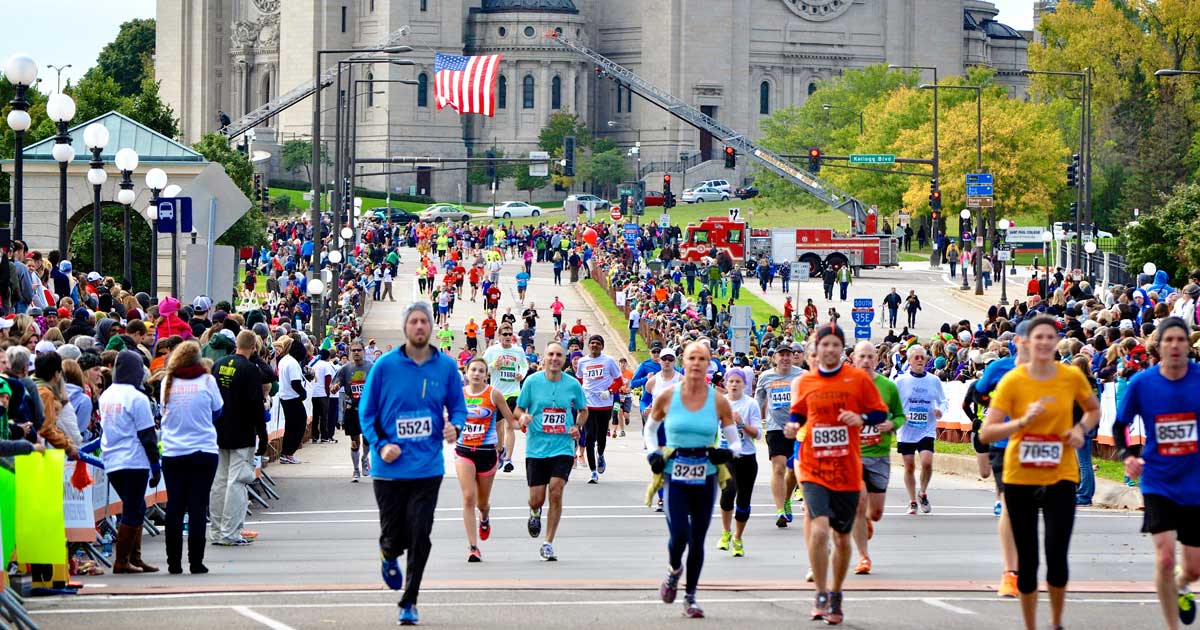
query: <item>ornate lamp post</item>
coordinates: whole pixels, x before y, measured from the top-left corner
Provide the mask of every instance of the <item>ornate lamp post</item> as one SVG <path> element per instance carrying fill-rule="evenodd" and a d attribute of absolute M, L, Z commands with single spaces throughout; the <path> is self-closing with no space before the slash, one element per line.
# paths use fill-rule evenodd
<path fill-rule="evenodd" d="M 123 215 L 124 240 L 122 285 L 128 280 L 128 288 L 132 288 L 132 252 L 131 235 L 132 231 L 131 214 L 131 206 L 136 198 L 136 194 L 133 189 L 132 175 L 138 164 L 140 158 L 134 149 L 124 148 L 118 151 L 115 156 L 115 162 L 121 173 L 120 189 L 117 194 L 117 201 L 124 206 Z"/>
<path fill-rule="evenodd" d="M 76 114 L 76 105 L 71 97 L 61 93 L 57 93 L 49 97 L 46 107 L 48 116 L 55 122 L 58 131 L 52 151 L 52 155 L 59 164 L 59 224 L 58 247 L 63 259 L 69 259 L 69 244 L 67 230 L 67 171 L 69 163 L 74 160 L 75 154 L 68 131 L 69 122 Z"/>
<path fill-rule="evenodd" d="M 107 177 L 101 157 L 102 152 L 109 140 L 109 131 L 102 123 L 93 123 L 84 129 L 84 143 L 92 153 L 92 159 L 89 164 L 90 168 L 87 174 L 88 181 L 93 187 L 93 270 L 102 274 L 101 267 L 102 248 L 101 241 L 101 188 L 106 181 Z"/>
<path fill-rule="evenodd" d="M 30 105 L 26 97 L 27 90 L 37 79 L 37 65 L 29 56 L 18 54 L 10 58 L 4 68 L 5 77 L 14 85 L 14 97 L 10 102 L 11 110 L 7 116 L 7 123 L 14 132 L 15 140 L 13 191 L 13 201 L 12 233 L 14 239 L 21 239 L 23 234 L 23 146 L 25 133 L 32 123 L 28 111 Z"/>

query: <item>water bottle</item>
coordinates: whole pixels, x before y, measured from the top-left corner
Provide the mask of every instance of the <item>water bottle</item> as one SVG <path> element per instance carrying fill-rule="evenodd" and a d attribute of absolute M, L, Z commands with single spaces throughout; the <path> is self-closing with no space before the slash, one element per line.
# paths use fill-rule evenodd
<path fill-rule="evenodd" d="M 114 538 L 111 529 L 107 529 L 102 537 L 101 548 L 102 554 L 107 557 L 111 557 L 113 553 L 113 548 Z"/>

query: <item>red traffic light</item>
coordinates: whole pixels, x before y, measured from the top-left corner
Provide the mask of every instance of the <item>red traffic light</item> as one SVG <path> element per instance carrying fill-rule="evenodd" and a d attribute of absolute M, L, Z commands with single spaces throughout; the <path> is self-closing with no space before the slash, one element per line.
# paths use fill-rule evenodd
<path fill-rule="evenodd" d="M 941 195 L 940 190 L 934 190 L 931 194 L 931 198 L 934 200 L 939 200 L 941 199 Z"/>
<path fill-rule="evenodd" d="M 663 179 L 664 183 L 669 184 L 671 180 L 671 176 L 668 174 L 664 174 Z"/>
<path fill-rule="evenodd" d="M 816 148 L 811 148 L 809 151 L 810 158 L 820 158 L 821 154 L 820 149 Z"/>
<path fill-rule="evenodd" d="M 725 149 L 725 153 L 728 155 L 732 155 L 734 154 L 735 150 L 732 146 L 726 146 Z"/>

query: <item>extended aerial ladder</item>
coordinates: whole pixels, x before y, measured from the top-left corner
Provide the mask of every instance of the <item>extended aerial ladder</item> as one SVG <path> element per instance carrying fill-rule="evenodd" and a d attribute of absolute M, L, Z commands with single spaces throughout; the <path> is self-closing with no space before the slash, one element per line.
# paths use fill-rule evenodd
<path fill-rule="evenodd" d="M 229 138 L 234 139 L 315 93 L 318 87 L 313 80 L 308 80 L 297 88 L 293 89 L 277 98 L 254 109 L 232 122 L 225 128 L 220 131 Z M 380 49 L 399 45 L 400 39 L 408 34 L 407 27 L 402 27 L 371 48 Z M 320 90 L 328 87 L 335 82 L 337 75 L 337 64 L 333 63 L 320 75 Z M 373 51 L 348 56 L 346 60 L 369 59 L 377 52 Z M 382 58 L 380 62 L 387 62 Z"/>
<path fill-rule="evenodd" d="M 823 180 L 803 171 L 782 157 L 752 142 L 743 134 L 718 122 L 700 111 L 602 55 L 555 32 L 549 32 L 548 36 L 561 45 L 589 59 L 609 78 L 619 83 L 678 118 L 714 136 L 742 155 L 749 156 L 773 172 L 803 189 L 831 207 L 843 212 L 850 217 L 854 234 L 865 232 L 867 213 L 861 201 Z"/>

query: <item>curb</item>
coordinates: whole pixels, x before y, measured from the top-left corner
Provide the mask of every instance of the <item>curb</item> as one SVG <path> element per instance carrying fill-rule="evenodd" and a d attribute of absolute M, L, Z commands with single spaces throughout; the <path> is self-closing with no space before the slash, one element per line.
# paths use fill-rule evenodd
<path fill-rule="evenodd" d="M 1093 500 L 1093 507 L 1126 510 L 1142 510 L 1144 506 L 1141 492 L 1139 487 L 1129 487 L 1117 482 L 1096 477 L 1096 490 Z M 933 462 L 934 471 L 941 473 L 979 479 L 978 466 L 974 458 L 961 455 L 938 453 Z M 891 454 L 892 464 L 903 468 L 903 458 L 894 450 Z"/>
<path fill-rule="evenodd" d="M 629 366 L 637 366 L 640 362 L 628 351 L 627 346 L 619 342 L 626 341 L 611 325 L 603 311 L 595 301 L 588 291 L 577 283 L 570 283 L 576 293 L 581 297 L 596 314 L 606 337 L 618 341 L 616 346 L 619 350 L 618 358 L 625 358 Z M 613 354 L 611 348 L 606 345 L 609 354 Z"/>

